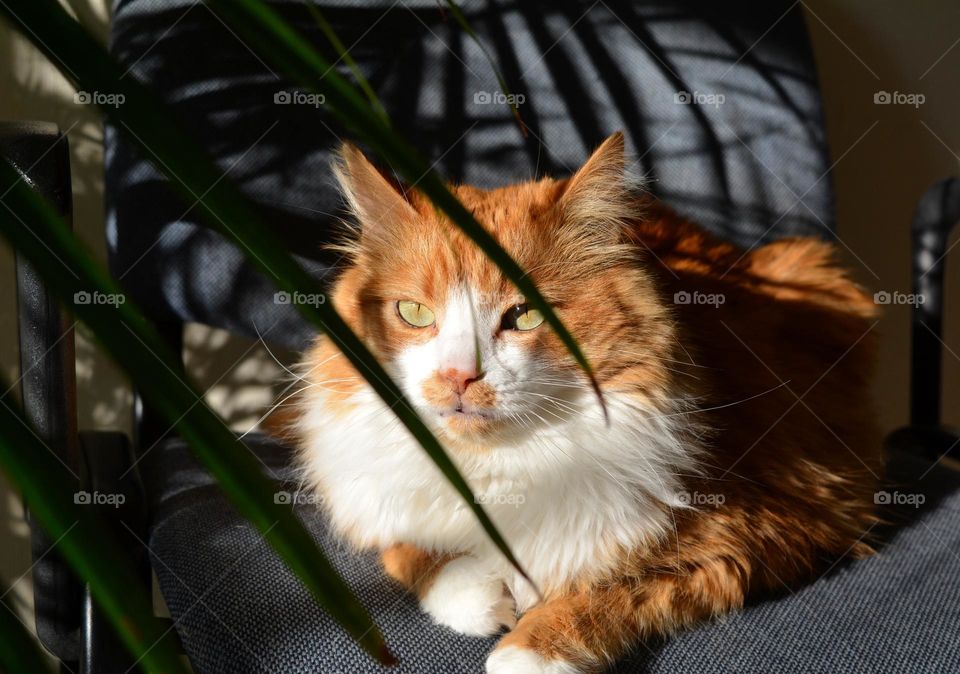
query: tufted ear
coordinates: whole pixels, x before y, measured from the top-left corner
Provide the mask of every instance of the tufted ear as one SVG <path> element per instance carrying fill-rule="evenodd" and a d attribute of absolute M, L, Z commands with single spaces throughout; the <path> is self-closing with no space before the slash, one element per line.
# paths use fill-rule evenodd
<path fill-rule="evenodd" d="M 624 218 L 629 215 L 632 204 L 631 197 L 632 187 L 626 173 L 625 148 L 623 132 L 616 132 L 605 140 L 593 153 L 579 170 L 567 181 L 559 201 L 565 223 L 574 225 L 581 224 L 612 233 L 615 228 L 618 234 Z"/>
<path fill-rule="evenodd" d="M 582 166 L 569 180 L 565 194 L 574 199 L 585 193 L 592 193 L 606 189 L 614 188 L 625 181 L 625 145 L 623 132 L 618 131 L 603 141 Z"/>
<path fill-rule="evenodd" d="M 393 225 L 403 222 L 409 222 L 418 217 L 417 211 L 404 194 L 400 184 L 388 178 L 352 143 L 344 143 L 339 150 L 338 158 L 333 167 L 334 173 L 351 209 L 360 222 L 362 239 L 388 239 Z"/>

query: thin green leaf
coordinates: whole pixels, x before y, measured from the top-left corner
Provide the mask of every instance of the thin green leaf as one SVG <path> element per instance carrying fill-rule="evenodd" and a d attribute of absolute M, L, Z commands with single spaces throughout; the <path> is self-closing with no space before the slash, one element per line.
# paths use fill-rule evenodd
<path fill-rule="evenodd" d="M 78 489 L 63 465 L 32 431 L 20 412 L 8 401 L 0 400 L 0 467 L 21 491 L 31 512 L 56 545 L 57 550 L 87 583 L 94 598 L 103 609 L 124 642 L 146 671 L 186 674 L 186 670 L 170 641 L 163 638 L 164 630 L 153 614 L 152 603 L 146 592 L 138 591 L 139 582 L 134 566 L 108 527 L 90 508 L 76 505 L 73 498 Z M 8 220 L 5 209 L 0 209 L 0 222 Z"/>
<path fill-rule="evenodd" d="M 385 123 L 389 123 L 389 119 L 385 109 L 379 100 L 374 91 L 360 69 L 327 20 L 317 7 L 311 2 L 307 2 L 305 6 L 327 39 L 337 52 L 338 56 L 348 67 L 357 83 L 375 110 L 381 117 Z"/>
<path fill-rule="evenodd" d="M 174 122 L 161 101 L 131 78 L 123 78 L 120 68 L 104 50 L 52 0 L 7 0 L 17 5 L 17 14 L 0 3 L 0 11 L 13 19 L 36 46 L 45 52 L 63 73 L 91 91 L 109 92 L 125 96 L 123 105 L 102 107 L 123 134 L 172 179 L 173 187 L 196 202 L 213 225 L 238 244 L 263 271 L 273 278 L 279 288 L 288 292 L 323 293 L 321 285 L 297 264 L 269 230 L 261 224 L 245 198 Z M 490 539 L 520 574 L 529 579 L 496 527 L 473 496 L 469 487 L 439 443 L 380 364 L 328 303 L 316 305 L 301 303 L 296 307 L 305 317 L 325 332 L 412 434 L 467 504 Z M 338 75 L 337 80 L 359 101 L 364 115 L 379 119 Z M 387 129 L 388 137 L 393 134 L 380 122 L 377 129 Z"/>
<path fill-rule="evenodd" d="M 218 12 L 238 29 L 261 56 L 272 61 L 304 87 L 324 94 L 333 112 L 344 125 L 364 140 L 401 175 L 423 192 L 494 262 L 525 296 L 528 303 L 539 309 L 587 376 L 606 417 L 607 411 L 601 390 L 591 367 L 575 338 L 565 326 L 529 276 L 456 198 L 416 150 L 396 134 L 373 113 L 349 84 L 333 70 L 311 45 L 270 7 L 260 0 L 211 0 Z M 317 82 L 321 77 L 327 86 L 321 90 Z"/>
<path fill-rule="evenodd" d="M 446 0 L 446 4 L 449 8 L 455 20 L 461 28 L 473 41 L 481 51 L 494 73 L 501 91 L 510 105 L 514 116 L 524 137 L 528 137 L 528 131 L 520 113 L 516 97 L 514 97 L 505 78 L 501 72 L 494 57 L 472 27 L 460 8 L 453 0 Z"/>
<path fill-rule="evenodd" d="M 10 674 L 52 674 L 52 670 L 47 660 L 41 651 L 34 636 L 29 632 L 7 600 L 9 590 L 5 583 L 0 582 L 0 638 L 0 671 Z"/>
<path fill-rule="evenodd" d="M 0 202 L 0 232 L 40 271 L 49 287 L 90 327 L 104 348 L 136 382 L 146 401 L 167 417 L 214 476 L 240 513 L 253 523 L 324 608 L 373 656 L 386 664 L 394 661 L 372 619 L 303 527 L 289 506 L 275 504 L 275 486 L 261 473 L 259 461 L 242 446 L 191 385 L 176 375 L 176 358 L 145 318 L 139 308 L 92 258 L 48 204 L 25 184 L 7 163 L 0 160 L 0 185 L 12 185 Z M 30 491 L 23 485 L 24 493 L 34 496 L 34 511 L 40 513 L 54 502 L 60 492 L 54 489 L 45 500 L 43 491 Z M 103 298 L 103 302 L 76 302 L 77 293 Z M 84 549 L 95 549 L 96 536 L 86 536 Z"/>

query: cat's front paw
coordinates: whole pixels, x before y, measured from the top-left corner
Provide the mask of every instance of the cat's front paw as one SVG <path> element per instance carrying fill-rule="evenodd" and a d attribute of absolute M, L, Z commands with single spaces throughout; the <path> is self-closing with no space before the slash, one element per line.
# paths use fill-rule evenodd
<path fill-rule="evenodd" d="M 437 622 L 464 634 L 478 636 L 488 636 L 498 633 L 504 628 L 512 628 L 516 623 L 515 604 L 501 580 L 487 571 L 476 558 L 466 556 L 448 562 L 437 575 L 421 600 L 422 607 Z"/>
<path fill-rule="evenodd" d="M 571 663 L 564 660 L 549 660 L 542 657 L 532 650 L 513 646 L 507 646 L 495 649 L 486 662 L 486 674 L 581 674 L 581 670 Z"/>

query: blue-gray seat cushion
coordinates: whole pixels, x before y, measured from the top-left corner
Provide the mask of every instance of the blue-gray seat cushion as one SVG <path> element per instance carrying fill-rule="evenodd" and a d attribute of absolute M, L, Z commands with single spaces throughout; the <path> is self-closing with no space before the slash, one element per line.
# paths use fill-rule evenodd
<path fill-rule="evenodd" d="M 190 659 L 199 674 L 354 672 L 478 673 L 496 640 L 464 637 L 432 624 L 412 598 L 383 575 L 376 554 L 356 554 L 330 534 L 316 505 L 297 506 L 302 519 L 374 617 L 401 664 L 392 671 L 376 666 L 316 604 L 250 525 L 240 518 L 180 441 L 172 441 L 153 450 L 147 459 L 145 474 L 155 514 L 151 535 L 151 552 L 161 588 Z M 616 672 L 960 672 L 960 653 L 955 649 L 960 620 L 960 473 L 905 455 L 896 455 L 889 465 L 890 493 L 922 494 L 926 503 L 917 508 L 902 504 L 884 509 L 890 524 L 881 533 L 880 554 L 862 561 L 841 561 L 824 576 L 803 587 L 785 588 L 782 594 L 753 601 L 743 612 L 679 635 L 664 643 L 645 644 L 618 666 Z M 296 485 L 282 481 L 290 476 L 288 450 L 260 436 L 248 436 L 245 443 L 263 462 L 267 473 L 278 480 L 278 491 L 295 492 Z"/>

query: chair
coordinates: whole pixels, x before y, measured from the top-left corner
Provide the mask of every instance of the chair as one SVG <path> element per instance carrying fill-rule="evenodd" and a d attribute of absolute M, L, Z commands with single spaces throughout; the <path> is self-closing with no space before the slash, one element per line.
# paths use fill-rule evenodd
<path fill-rule="evenodd" d="M 525 137 L 507 107 L 495 104 L 497 82 L 481 52 L 433 0 L 389 4 L 354 1 L 322 3 L 323 11 L 376 90 L 397 127 L 450 178 L 488 186 L 541 174 L 570 172 L 610 132 L 624 128 L 652 192 L 720 235 L 747 247 L 792 234 L 835 238 L 828 154 L 812 55 L 799 6 L 778 0 L 754 7 L 634 0 L 463 3 L 464 13 L 495 56 L 513 92 L 521 96 Z M 381 672 L 319 608 L 253 529 L 234 511 L 165 422 L 140 404 L 135 438 L 92 433 L 73 443 L 69 388 L 61 386 L 69 355 L 50 347 L 59 320 L 36 278 L 21 287 L 21 325 L 40 326 L 23 341 L 23 366 L 39 362 L 24 387 L 25 406 L 45 437 L 87 467 L 85 478 L 136 495 L 141 485 L 114 483 L 135 460 L 145 496 L 117 513 L 143 541 L 184 650 L 200 674 L 263 672 Z M 960 477 L 934 463 L 956 437 L 928 412 L 939 407 L 939 344 L 930 344 L 920 321 L 938 331 L 942 262 L 934 254 L 914 276 L 938 302 L 915 322 L 913 426 L 891 437 L 890 487 L 926 495 L 922 508 L 892 504 L 879 556 L 853 563 L 842 562 L 814 583 L 754 602 L 740 613 L 657 644 L 644 644 L 617 666 L 616 672 L 709 672 L 958 670 L 960 659 L 952 645 L 960 623 L 957 576 L 960 571 Z M 312 272 L 325 279 L 337 261 L 320 250 L 341 207 L 327 166 L 341 130 L 320 107 L 283 102 L 293 90 L 203 6 L 184 0 L 118 0 L 110 48 L 132 74 L 154 87 Z M 168 181 L 113 130 L 108 128 L 106 177 L 110 266 L 175 347 L 180 347 L 183 322 L 197 321 L 298 349 L 306 345 L 313 332 L 288 305 L 274 303 L 272 285 L 170 189 Z M 405 672 L 477 672 L 495 641 L 458 635 L 432 624 L 413 599 L 386 581 L 375 556 L 352 554 L 330 534 L 314 505 L 298 505 L 304 521 L 378 622 Z M 82 661 L 86 672 L 124 671 L 132 664 L 55 553 L 43 558 L 46 541 L 35 531 L 38 630 L 46 647 L 69 666 Z M 950 229 L 960 217 L 957 180 L 937 185 L 918 210 L 915 244 L 942 252 Z M 290 478 L 288 447 L 253 433 L 243 440 L 283 490 Z M 311 16 L 295 3 L 276 2 L 276 8 L 336 61 Z M 38 184 L 63 198 L 63 151 L 50 154 L 33 169 L 61 174 Z M 17 129 L 11 137 L 30 138 L 35 158 L 58 137 L 51 129 Z"/>

